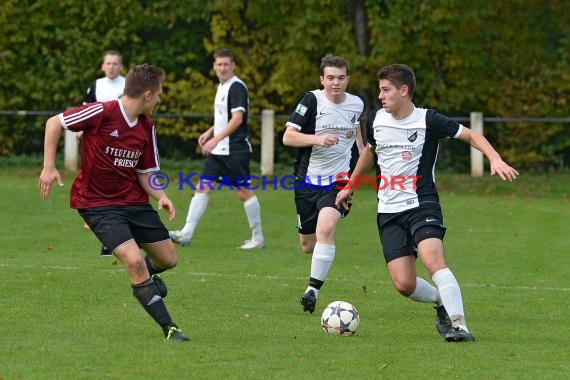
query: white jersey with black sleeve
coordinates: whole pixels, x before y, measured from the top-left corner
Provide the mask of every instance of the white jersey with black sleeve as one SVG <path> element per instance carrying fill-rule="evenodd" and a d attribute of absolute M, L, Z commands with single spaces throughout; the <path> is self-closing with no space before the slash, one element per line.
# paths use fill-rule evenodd
<path fill-rule="evenodd" d="M 212 151 L 212 154 L 219 155 L 229 155 L 232 153 L 247 152 L 251 153 L 252 149 L 248 137 L 249 132 L 248 127 L 249 99 L 247 87 L 243 81 L 234 75 L 225 82 L 218 85 L 214 103 L 214 135 L 217 135 L 226 128 L 233 112 L 239 111 L 243 112 L 242 124 L 230 135 L 221 140 Z"/>
<path fill-rule="evenodd" d="M 332 102 L 326 98 L 323 90 L 314 90 L 303 95 L 286 124 L 287 127 L 294 127 L 302 133 L 315 135 L 332 134 L 338 137 L 339 143 L 330 147 L 313 146 L 300 148 L 294 168 L 294 174 L 298 180 L 303 180 L 308 183 L 321 186 L 327 186 L 339 179 L 347 179 L 350 171 L 358 156 L 358 150 L 356 146 L 357 129 L 360 128 L 360 120 L 364 107 L 363 100 L 354 95 L 347 93 L 344 102 L 337 104 Z M 342 173 L 346 174 L 338 177 Z"/>
<path fill-rule="evenodd" d="M 439 139 L 452 137 L 457 138 L 461 133 L 463 126 L 450 118 L 440 114 L 432 109 L 414 108 L 412 113 L 407 117 L 401 120 L 394 119 L 391 114 L 382 109 L 372 112 L 368 118 L 366 131 L 368 144 L 374 147 L 377 156 L 378 172 L 377 180 L 378 192 L 378 213 L 396 213 L 417 207 L 422 202 L 430 201 L 439 203 L 439 198 L 435 184 L 435 167 L 439 145 Z"/>
<path fill-rule="evenodd" d="M 100 102 L 114 100 L 121 98 L 122 97 L 125 85 L 125 78 L 120 75 L 112 79 L 105 77 L 94 80 L 88 89 L 84 100 L 84 104 L 95 102 Z"/>

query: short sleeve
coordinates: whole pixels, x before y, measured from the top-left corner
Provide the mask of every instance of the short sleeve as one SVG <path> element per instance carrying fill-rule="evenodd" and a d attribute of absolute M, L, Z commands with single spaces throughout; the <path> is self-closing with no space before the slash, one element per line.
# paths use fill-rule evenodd
<path fill-rule="evenodd" d="M 444 115 L 437 113 L 434 109 L 429 109 L 426 114 L 426 124 L 427 132 L 439 139 L 442 138 L 456 137 L 461 128 L 461 124 L 454 120 Z"/>
<path fill-rule="evenodd" d="M 312 127 L 314 130 L 314 123 L 316 118 L 317 106 L 317 100 L 315 95 L 311 92 L 307 92 L 301 97 L 296 106 L 295 109 L 290 116 L 287 123 L 287 126 L 299 126 L 302 133 L 308 130 Z"/>
<path fill-rule="evenodd" d="M 248 93 L 246 88 L 241 82 L 235 81 L 231 86 L 228 93 L 228 107 L 231 112 L 240 111 L 247 112 L 248 108 Z"/>
<path fill-rule="evenodd" d="M 366 125 L 366 140 L 368 144 L 372 146 L 376 146 L 376 141 L 374 137 L 374 130 L 373 126 L 375 118 L 378 110 L 373 111 L 369 114 Z"/>

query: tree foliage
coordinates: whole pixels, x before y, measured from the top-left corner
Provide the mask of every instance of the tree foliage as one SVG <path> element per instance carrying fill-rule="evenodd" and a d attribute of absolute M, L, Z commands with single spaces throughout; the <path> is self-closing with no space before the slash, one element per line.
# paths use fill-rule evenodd
<path fill-rule="evenodd" d="M 341 55 L 349 59 L 351 80 L 349 90 L 367 99 L 367 110 L 377 107 L 377 70 L 386 64 L 398 62 L 410 65 L 416 72 L 418 83 L 414 101 L 418 106 L 432 107 L 449 116 L 468 116 L 469 111 L 480 111 L 492 117 L 568 117 L 570 90 L 570 4 L 565 0 L 510 0 L 498 2 L 483 0 L 266 0 L 114 1 L 42 0 L 4 0 L 0 12 L 0 110 L 44 110 L 57 112 L 80 103 L 88 84 L 101 74 L 99 68 L 102 53 L 110 48 L 122 52 L 126 70 L 136 64 L 147 62 L 166 69 L 165 93 L 157 113 L 207 115 L 203 118 L 160 118 L 160 135 L 184 141 L 192 155 L 195 139 L 211 122 L 212 99 L 217 85 L 212 69 L 212 53 L 220 47 L 228 47 L 234 51 L 238 67 L 236 72 L 246 83 L 250 91 L 252 115 L 259 115 L 262 109 L 269 108 L 282 115 L 290 113 L 302 92 L 320 87 L 318 64 L 321 57 L 329 53 Z M 556 166 L 570 158 L 570 130 L 568 124 L 545 124 L 503 123 L 491 126 L 488 136 L 508 160 L 519 166 Z M 27 123 L 19 118 L 0 118 L 0 155 L 20 153 L 23 142 L 41 149 L 43 119 Z M 254 143 L 259 137 L 259 120 L 251 118 Z"/>

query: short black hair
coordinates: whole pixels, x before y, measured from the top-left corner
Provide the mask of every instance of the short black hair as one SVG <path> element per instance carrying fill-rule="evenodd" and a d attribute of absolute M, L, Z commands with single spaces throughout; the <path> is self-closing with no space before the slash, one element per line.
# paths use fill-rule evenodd
<path fill-rule="evenodd" d="M 394 84 L 397 88 L 401 88 L 405 84 L 408 88 L 408 93 L 412 99 L 415 90 L 416 84 L 416 80 L 414 72 L 410 67 L 404 64 L 392 64 L 379 69 L 377 76 L 378 80 L 388 80 Z"/>

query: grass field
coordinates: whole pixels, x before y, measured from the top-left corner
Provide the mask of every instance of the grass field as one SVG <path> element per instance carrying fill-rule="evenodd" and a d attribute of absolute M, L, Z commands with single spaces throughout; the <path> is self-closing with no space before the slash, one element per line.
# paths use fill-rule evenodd
<path fill-rule="evenodd" d="M 409 379 L 456 378 L 477 379 L 570 379 L 569 354 L 570 329 L 568 235 L 570 179 L 564 175 L 524 176 L 511 185 L 492 178 L 474 180 L 466 176 L 444 175 L 438 178 L 447 228 L 446 247 L 447 259 L 462 288 L 469 328 L 478 340 L 472 344 L 449 344 L 437 335 L 433 323 L 434 314 L 431 306 L 408 301 L 391 288 L 379 246 L 375 222 L 375 197 L 370 188 L 357 193 L 350 216 L 338 225 L 336 258 L 313 315 L 303 314 L 297 300 L 306 287 L 310 256 L 300 253 L 295 226 L 296 221 L 291 191 L 258 191 L 268 246 L 261 251 L 241 252 L 235 249 L 249 234 L 242 206 L 231 191 L 215 192 L 190 248 L 178 248 L 179 266 L 163 275 L 170 289 L 166 302 L 175 321 L 192 338 L 189 344 L 164 342 L 159 329 L 133 298 L 126 274 L 114 258 L 99 258 L 99 244 L 74 210 L 68 208 L 68 193 L 72 178 L 66 175 L 65 188 L 55 188 L 47 202 L 40 199 L 37 187 L 38 168 L 5 168 L 0 168 L 1 216 L 0 274 L 2 278 L 0 316 L 0 379 L 298 379 L 302 378 Z M 358 335 L 348 338 L 324 335 L 319 325 L 320 309 L 337 298 L 353 303 L 362 315 Z M 177 229 L 184 222 L 190 193 L 172 188 L 167 191 L 177 206 L 178 220 L 166 226 Z"/>

